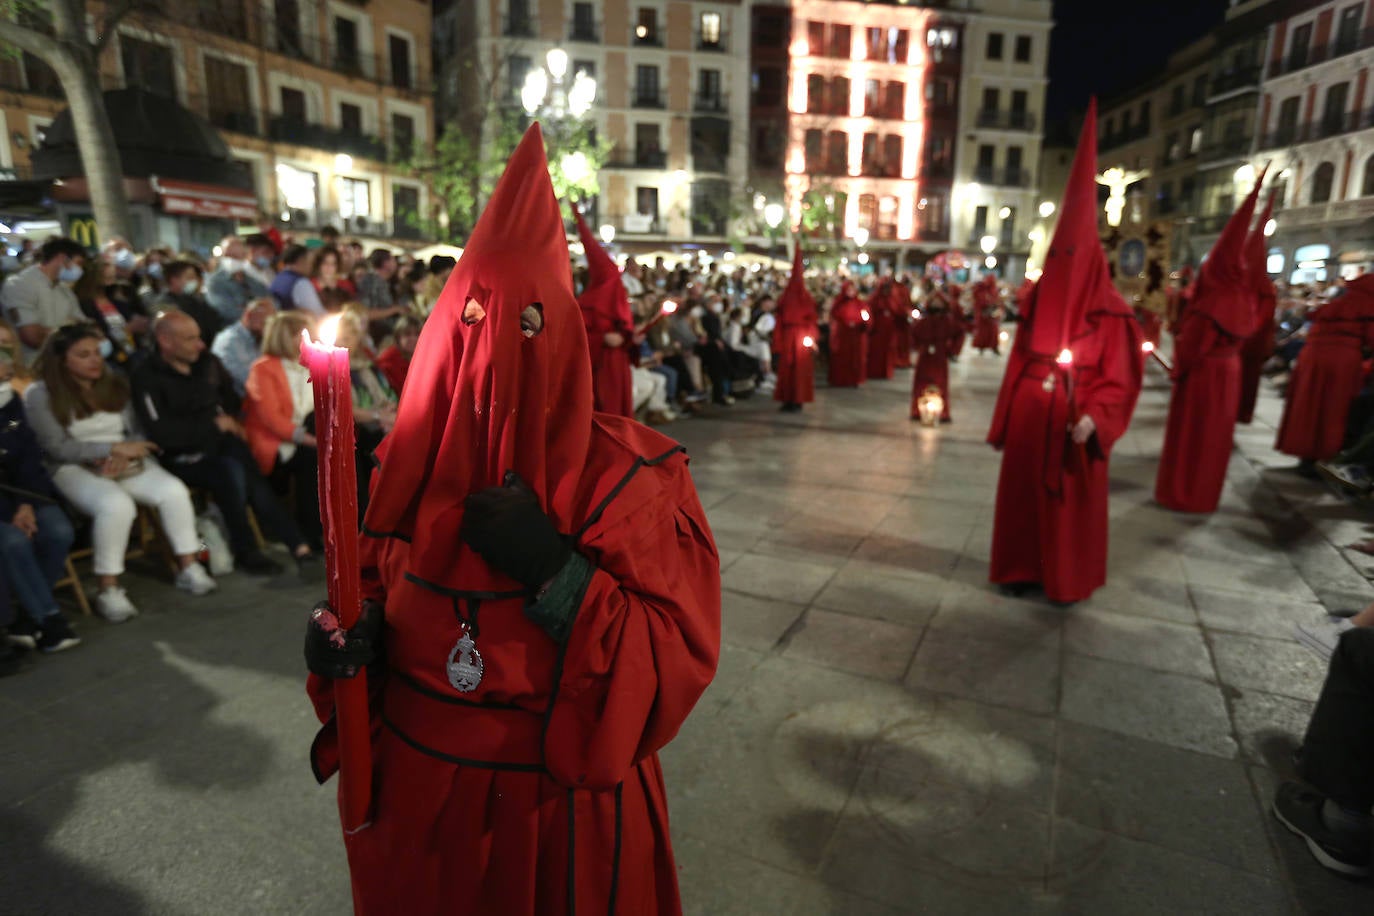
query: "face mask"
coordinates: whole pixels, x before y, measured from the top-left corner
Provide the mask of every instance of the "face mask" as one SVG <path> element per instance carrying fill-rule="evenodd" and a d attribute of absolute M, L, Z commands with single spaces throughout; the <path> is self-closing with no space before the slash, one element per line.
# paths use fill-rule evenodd
<path fill-rule="evenodd" d="M 114 350 L 112 342 L 108 339 L 102 339 L 99 343 L 99 350 L 101 357 L 107 359 L 113 354 Z"/>
<path fill-rule="evenodd" d="M 190 295 L 197 293 L 199 286 L 199 280 L 193 279 L 188 281 L 184 284 L 183 291 L 184 293 Z"/>
<path fill-rule="evenodd" d="M 247 266 L 245 262 L 237 259 L 226 257 L 222 257 L 219 262 L 219 268 L 221 272 L 228 273 L 238 273 L 243 271 Z"/>
<path fill-rule="evenodd" d="M 121 270 L 132 270 L 136 263 L 136 257 L 132 250 L 128 249 L 121 249 L 115 254 L 114 261 L 114 265 Z"/>
<path fill-rule="evenodd" d="M 266 269 L 271 267 L 272 263 L 272 258 L 264 256 L 260 256 L 253 259 L 253 264 L 261 269 Z"/>
<path fill-rule="evenodd" d="M 61 269 L 58 275 L 59 282 L 68 283 L 74 283 L 82 277 L 83 271 L 81 267 L 74 265 L 70 265 Z"/>
<path fill-rule="evenodd" d="M 14 394 L 11 381 L 0 382 L 0 407 L 6 406 L 13 398 Z"/>
<path fill-rule="evenodd" d="M 153 278 L 162 278 L 163 270 L 161 263 L 157 262 L 153 262 L 147 266 L 146 271 L 148 275 Z"/>

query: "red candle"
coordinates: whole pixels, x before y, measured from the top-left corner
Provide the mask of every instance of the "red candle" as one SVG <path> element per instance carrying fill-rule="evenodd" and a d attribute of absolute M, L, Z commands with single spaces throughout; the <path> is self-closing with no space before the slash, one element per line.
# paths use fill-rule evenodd
<path fill-rule="evenodd" d="M 322 342 L 311 341 L 308 331 L 302 333 L 301 362 L 309 370 L 315 408 L 315 433 L 318 451 L 318 495 L 324 532 L 328 598 L 344 629 L 354 627 L 361 613 L 358 515 L 355 458 L 355 435 L 348 350 L 332 345 L 338 322 L 336 317 L 320 326 Z M 336 680 L 334 687 L 340 758 L 340 792 L 343 829 L 350 834 L 369 824 L 371 773 L 371 752 L 366 671 L 360 671 L 355 678 Z"/>
<path fill-rule="evenodd" d="M 644 325 L 638 329 L 642 333 L 653 327 L 666 317 L 675 313 L 678 308 L 678 303 L 673 300 L 666 300 L 663 304 L 659 313 Z"/>

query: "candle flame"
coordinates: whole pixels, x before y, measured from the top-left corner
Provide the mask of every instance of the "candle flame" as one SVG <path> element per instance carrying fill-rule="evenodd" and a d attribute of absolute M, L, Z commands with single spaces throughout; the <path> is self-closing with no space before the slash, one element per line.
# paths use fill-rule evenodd
<path fill-rule="evenodd" d="M 813 348 L 815 345 L 815 341 L 809 334 L 803 338 L 803 343 L 804 347 L 809 348 Z"/>
<path fill-rule="evenodd" d="M 336 339 L 340 320 L 340 315 L 334 315 L 322 320 L 317 329 L 317 338 L 319 342 L 327 346 L 333 346 Z"/>
<path fill-rule="evenodd" d="M 1147 340 L 1142 343 L 1142 353 L 1149 354 L 1155 350 L 1155 346 L 1153 342 Z"/>
<path fill-rule="evenodd" d="M 662 306 L 662 313 L 665 315 L 671 315 L 675 313 L 679 306 L 677 302 L 673 300 L 665 300 Z"/>
<path fill-rule="evenodd" d="M 1006 342 L 1009 338 L 1009 333 L 1005 331 L 999 332 L 999 341 Z"/>
<path fill-rule="evenodd" d="M 869 321 L 871 317 L 869 311 L 865 309 L 860 311 L 861 320 L 865 322 Z"/>
<path fill-rule="evenodd" d="M 1057 357 L 1057 363 L 1061 366 L 1068 366 L 1073 364 L 1073 355 L 1070 349 L 1064 348 Z"/>
<path fill-rule="evenodd" d="M 921 317 L 921 313 L 919 309 L 913 309 L 911 313 L 911 318 L 918 321 Z"/>

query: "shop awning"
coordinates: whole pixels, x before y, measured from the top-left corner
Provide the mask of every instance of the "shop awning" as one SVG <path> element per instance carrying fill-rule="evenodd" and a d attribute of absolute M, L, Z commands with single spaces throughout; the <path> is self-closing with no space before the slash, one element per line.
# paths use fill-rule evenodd
<path fill-rule="evenodd" d="M 153 176 L 152 181 L 154 189 L 159 193 L 163 211 L 169 214 L 252 221 L 258 219 L 259 207 L 256 197 L 251 193 L 219 185 L 212 185 L 172 179 L 164 179 Z"/>

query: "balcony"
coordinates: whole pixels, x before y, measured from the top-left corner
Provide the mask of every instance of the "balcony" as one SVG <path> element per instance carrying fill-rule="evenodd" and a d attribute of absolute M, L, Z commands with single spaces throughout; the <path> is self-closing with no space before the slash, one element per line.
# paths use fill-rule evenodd
<path fill-rule="evenodd" d="M 666 226 L 653 214 L 627 214 L 620 219 L 618 228 L 619 232 L 629 235 L 660 235 L 666 233 Z"/>
<path fill-rule="evenodd" d="M 1034 131 L 1036 127 L 1036 118 L 1032 113 L 1022 111 L 981 110 L 977 115 L 977 127 L 984 129 L 989 129 L 1013 131 Z"/>
<path fill-rule="evenodd" d="M 1286 57 L 1269 63 L 1268 77 L 1272 78 L 1297 71 L 1326 61 L 1362 50 L 1374 47 L 1374 28 L 1368 28 L 1346 35 L 1338 35 L 1327 43 L 1300 49 Z"/>
<path fill-rule="evenodd" d="M 1213 76 L 1210 81 L 1208 96 L 1209 100 L 1242 89 L 1253 89 L 1258 91 L 1260 81 L 1262 74 L 1262 68 L 1257 65 L 1229 71 Z"/>
<path fill-rule="evenodd" d="M 645 87 L 635 87 L 631 99 L 632 107 L 639 108 L 662 109 L 666 108 L 666 96 L 661 90 Z"/>
<path fill-rule="evenodd" d="M 927 120 L 934 121 L 955 121 L 958 117 L 957 105 L 953 102 L 945 103 L 937 103 L 933 102 L 927 104 L 925 110 Z"/>
<path fill-rule="evenodd" d="M 1292 124 L 1282 125 L 1274 131 L 1260 137 L 1257 149 L 1262 150 L 1276 149 L 1337 136 L 1374 127 L 1374 109 L 1368 109 L 1362 112 L 1352 112 L 1344 113 L 1338 117 L 1327 118 L 1298 125 Z"/>
<path fill-rule="evenodd" d="M 1251 138 L 1247 136 L 1236 136 L 1238 137 L 1224 138 L 1203 145 L 1199 153 L 1200 159 L 1204 162 L 1213 162 L 1223 159 L 1242 157 L 1249 154 L 1251 146 Z"/>
<path fill-rule="evenodd" d="M 693 105 L 693 110 L 697 112 L 723 114 L 728 113 L 728 104 L 727 97 L 722 94 L 699 94 L 694 94 Z"/>
<path fill-rule="evenodd" d="M 708 36 L 697 30 L 695 37 L 695 46 L 697 51 L 725 53 L 728 49 L 726 37 L 722 31 L 713 36 Z"/>
<path fill-rule="evenodd" d="M 606 163 L 606 168 L 623 169 L 666 169 L 667 161 L 666 153 L 660 150 L 644 149 L 635 151 L 630 158 L 613 158 Z"/>
<path fill-rule="evenodd" d="M 1124 145 L 1150 136 L 1151 130 L 1149 124 L 1137 124 L 1124 129 L 1119 129 L 1109 134 L 1105 134 L 1100 138 L 1099 147 L 1103 151 Z"/>
<path fill-rule="evenodd" d="M 503 29 L 502 34 L 507 37 L 516 37 L 533 38 L 536 34 L 535 24 L 533 18 L 527 14 L 512 16 L 508 14 L 503 19 Z"/>
<path fill-rule="evenodd" d="M 569 42 L 596 43 L 601 42 L 600 31 L 600 24 L 593 21 L 573 21 L 569 33 Z"/>
<path fill-rule="evenodd" d="M 1027 170 L 1016 168 L 999 168 L 979 166 L 975 169 L 974 180 L 980 184 L 997 187 L 1010 187 L 1021 188 L 1030 187 L 1031 181 L 1030 174 Z"/>
<path fill-rule="evenodd" d="M 379 138 L 357 134 L 339 129 L 302 121 L 291 116 L 277 115 L 269 120 L 268 137 L 275 141 L 310 147 L 334 153 L 343 153 L 380 162 L 387 160 L 386 144 Z"/>
<path fill-rule="evenodd" d="M 631 44 L 638 47 L 663 47 L 663 38 L 661 30 L 643 25 L 633 27 L 631 35 Z"/>
<path fill-rule="evenodd" d="M 215 127 L 223 130 L 248 136 L 258 137 L 262 135 L 261 123 L 258 114 L 252 111 L 231 110 L 224 108 L 211 107 L 207 114 L 207 120 Z"/>

